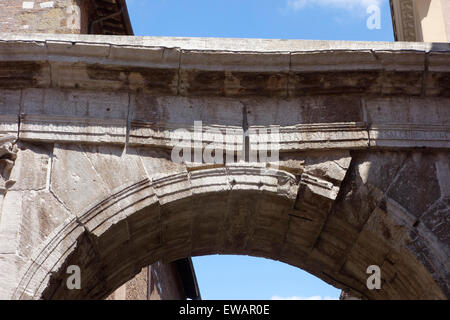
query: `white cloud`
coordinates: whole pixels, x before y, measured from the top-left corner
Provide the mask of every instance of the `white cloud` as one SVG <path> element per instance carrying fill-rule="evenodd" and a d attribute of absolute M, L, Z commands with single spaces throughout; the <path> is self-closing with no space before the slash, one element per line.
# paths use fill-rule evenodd
<path fill-rule="evenodd" d="M 287 0 L 287 4 L 288 8 L 297 11 L 307 6 L 312 5 L 326 6 L 345 9 L 352 11 L 358 11 L 363 10 L 365 11 L 369 6 L 374 5 L 380 6 L 386 0 Z"/>
<path fill-rule="evenodd" d="M 338 300 L 338 298 L 332 297 L 327 296 L 323 297 L 319 295 L 315 296 L 307 297 L 305 297 L 292 296 L 290 297 L 272 296 L 271 300 Z"/>

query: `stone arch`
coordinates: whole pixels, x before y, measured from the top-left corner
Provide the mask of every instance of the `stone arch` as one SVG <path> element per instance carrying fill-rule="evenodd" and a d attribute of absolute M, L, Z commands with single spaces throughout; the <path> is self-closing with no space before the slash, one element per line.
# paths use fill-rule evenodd
<path fill-rule="evenodd" d="M 241 196 L 245 196 L 246 204 L 239 203 L 235 217 L 225 223 L 243 223 L 241 227 L 237 226 L 236 235 L 230 234 L 222 239 L 225 243 L 222 247 L 231 253 L 245 252 L 243 244 L 236 240 L 247 237 L 250 223 L 249 209 L 259 197 L 269 197 L 271 205 L 280 207 L 280 212 L 294 203 L 296 195 L 295 177 L 285 172 L 272 170 L 259 178 L 255 178 L 263 168 L 243 167 L 209 169 L 165 176 L 152 182 L 146 179 L 120 189 L 109 197 L 98 203 L 79 217 L 70 220 L 55 233 L 52 240 L 44 246 L 35 262 L 22 281 L 25 288 L 26 282 L 43 284 L 43 279 L 39 275 L 40 269 L 54 269 L 59 265 L 64 265 L 66 258 L 92 241 L 96 243 L 91 249 L 98 250 L 101 256 L 108 255 L 111 251 L 126 247 L 133 247 L 140 255 L 132 255 L 134 259 L 142 259 L 143 265 L 139 267 L 133 266 L 133 271 L 128 276 L 153 260 L 171 261 L 191 254 L 187 246 L 193 246 L 194 254 L 211 253 L 219 253 L 220 243 L 214 244 L 213 238 L 223 226 L 213 229 L 214 221 L 220 219 L 226 200 L 225 195 L 236 192 Z M 190 238 L 191 222 L 189 216 L 194 214 L 198 216 L 205 215 L 205 219 L 197 217 L 198 222 L 205 224 L 201 229 L 205 231 L 196 238 Z M 141 254 L 152 247 L 159 253 L 151 252 L 151 258 Z M 134 240 L 122 238 L 123 232 L 128 233 Z M 203 210 L 205 201 L 212 202 Z M 246 217 L 239 221 L 241 213 Z M 38 270 L 32 269 L 38 265 Z M 41 275 L 47 274 L 45 270 Z M 251 211 L 256 212 L 256 207 Z"/>
<path fill-rule="evenodd" d="M 47 298 L 68 297 L 67 293 L 56 291 L 64 281 L 64 263 L 84 264 L 101 257 L 96 246 L 112 245 L 128 232 L 128 219 L 132 218 L 145 225 L 149 210 L 155 206 L 163 219 L 186 214 L 185 227 L 200 228 L 205 221 L 192 222 L 194 201 L 192 177 L 213 172 L 212 181 L 222 181 L 225 171 L 228 189 L 234 180 L 227 173 L 242 170 L 243 190 L 215 190 L 216 185 L 203 185 L 198 192 L 216 196 L 208 206 L 224 210 L 223 201 L 234 195 L 239 217 L 252 210 L 248 201 L 259 202 L 263 193 L 271 217 L 267 233 L 246 228 L 241 236 L 258 236 L 266 252 L 240 251 L 245 254 L 265 255 L 297 266 L 354 295 L 369 298 L 450 298 L 449 227 L 448 213 L 450 190 L 447 70 L 450 47 L 443 44 L 409 43 L 366 43 L 222 39 L 213 41 L 193 39 L 114 38 L 54 37 L 32 35 L 24 38 L 8 37 L 0 45 L 3 64 L 16 66 L 3 72 L 9 79 L 1 91 L 0 156 L 0 298 Z M 287 181 L 295 182 L 287 197 L 283 178 L 265 186 L 264 166 L 253 163 L 219 166 L 177 164 L 171 161 L 172 135 L 176 129 L 184 129 L 191 145 L 216 142 L 216 136 L 229 129 L 230 135 L 225 148 L 234 154 L 267 149 L 269 130 L 280 131 L 274 136 L 280 156 L 279 168 L 268 166 Z M 140 265 L 137 260 L 116 279 L 113 272 L 101 261 L 84 270 L 85 279 L 100 275 L 83 297 L 101 297 L 112 287 L 134 273 Z M 365 285 L 367 264 L 377 264 L 382 267 L 383 287 L 382 291 L 367 291 Z M 184 195 L 177 199 L 163 187 L 156 189 L 153 183 L 167 180 L 185 182 Z M 108 259 L 141 252 L 139 245 L 109 251 Z M 85 218 L 114 208 L 117 214 L 105 222 Z M 167 231 L 180 237 L 183 224 L 167 222 Z M 184 254 L 172 247 L 159 250 L 168 259 Z M 204 140 L 196 137 L 195 123 L 198 119 L 204 122 Z M 281 235 L 275 231 L 280 224 L 288 229 Z M 206 234 L 189 228 L 191 237 Z M 247 219 L 252 223 L 262 218 L 255 214 Z M 115 268 L 126 261 L 125 257 L 111 266 Z M 139 189 L 147 190 L 138 202 Z M 256 183 L 255 190 L 244 189 L 250 184 Z M 109 206 L 120 198 L 120 207 Z M 281 250 L 276 258 L 271 250 Z"/>
<path fill-rule="evenodd" d="M 390 197 L 395 180 L 408 165 L 424 165 L 420 161 L 438 161 L 443 155 L 433 154 L 394 153 L 390 154 L 354 153 L 330 151 L 326 152 L 303 154 L 301 162 L 296 156 L 283 155 L 279 168 L 269 168 L 256 164 L 241 163 L 215 167 L 190 167 L 185 171 L 146 178 L 118 187 L 106 197 L 95 201 L 88 209 L 64 222 L 35 253 L 13 295 L 17 299 L 60 299 L 103 298 L 140 271 L 142 267 L 160 260 L 168 262 L 184 257 L 211 254 L 244 254 L 278 260 L 306 270 L 333 285 L 359 297 L 373 299 L 412 298 L 445 299 L 445 275 L 436 275 L 442 265 L 427 266 L 409 245 L 413 241 L 407 220 L 411 218 L 398 201 Z M 379 265 L 383 271 L 382 280 L 383 290 L 368 290 L 365 286 L 367 276 L 366 267 L 373 264 Z M 64 272 L 69 265 L 80 265 L 82 272 L 82 290 L 67 290 L 65 283 L 68 275 Z M 421 237 L 430 252 L 440 244 L 425 230 L 416 229 L 416 237 Z M 397 173 L 381 172 L 387 165 Z"/>

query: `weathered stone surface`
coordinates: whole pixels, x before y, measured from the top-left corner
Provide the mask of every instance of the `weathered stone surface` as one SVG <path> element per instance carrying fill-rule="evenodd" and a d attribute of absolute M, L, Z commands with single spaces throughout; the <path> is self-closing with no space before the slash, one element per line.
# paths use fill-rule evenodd
<path fill-rule="evenodd" d="M 129 143 L 131 145 L 143 145 L 173 148 L 175 146 L 182 147 L 197 148 L 198 144 L 202 148 L 207 145 L 214 144 L 226 151 L 242 150 L 243 136 L 242 121 L 243 106 L 240 102 L 229 99 L 213 99 L 209 98 L 201 99 L 193 99 L 178 97 L 158 97 L 149 95 L 139 94 L 132 98 L 130 116 L 131 121 Z"/>
<path fill-rule="evenodd" d="M 9 298 L 16 288 L 20 280 L 22 270 L 21 266 L 27 263 L 26 260 L 14 254 L 6 254 L 0 253 L 0 263 L 2 270 L 0 274 L 0 280 L 2 284 L 0 287 L 0 296 L 5 299 Z"/>
<path fill-rule="evenodd" d="M 131 143 L 168 147 L 169 133 L 180 127 L 177 123 L 161 122 L 157 125 L 149 120 L 132 119 L 130 136 L 126 137 L 127 94 L 122 95 L 116 91 L 143 92 L 155 96 L 180 95 L 201 96 L 200 100 L 188 103 L 198 108 L 191 113 L 210 116 L 210 110 L 219 109 L 220 123 L 236 120 L 225 113 L 241 114 L 229 108 L 205 106 L 205 101 L 213 101 L 210 96 L 229 96 L 246 100 L 250 129 L 254 142 L 265 139 L 252 132 L 265 124 L 253 123 L 252 117 L 259 112 L 261 101 L 247 101 L 249 96 L 275 98 L 261 105 L 278 105 L 278 100 L 297 96 L 301 101 L 282 102 L 281 114 L 292 115 L 291 124 L 280 126 L 281 150 L 305 150 L 325 148 L 366 148 L 370 140 L 371 146 L 407 148 L 412 145 L 419 147 L 438 148 L 446 147 L 448 131 L 445 123 L 436 124 L 429 116 L 419 123 L 407 117 L 409 111 L 420 115 L 427 104 L 442 105 L 440 113 L 445 112 L 447 102 L 419 99 L 413 101 L 411 108 L 404 106 L 410 103 L 405 97 L 422 96 L 444 97 L 447 91 L 445 63 L 448 59 L 448 47 L 444 45 L 329 42 L 264 41 L 260 40 L 243 45 L 242 41 L 216 40 L 210 43 L 204 39 L 127 39 L 94 38 L 52 36 L 44 41 L 37 36 L 29 38 L 37 41 L 14 42 L 15 37 L 5 36 L 6 42 L 1 44 L 0 49 L 4 60 L 15 64 L 15 75 L 22 62 L 37 59 L 37 67 L 21 78 L 21 82 L 7 81 L 5 88 L 51 87 L 75 91 L 65 91 L 66 97 L 51 89 L 44 103 L 47 109 L 63 100 L 78 104 L 74 109 L 80 111 L 83 104 L 109 104 L 111 109 L 95 108 L 102 116 L 87 114 L 79 117 L 69 112 L 62 115 L 57 107 L 55 114 L 37 115 L 23 110 L 21 135 L 23 139 L 123 143 L 128 137 Z M 398 114 L 387 106 L 390 121 L 365 119 L 358 106 L 364 106 L 364 96 L 375 94 L 394 98 L 383 105 L 402 105 L 399 122 L 392 121 Z M 187 114 L 176 107 L 187 103 L 169 102 L 170 97 L 160 102 L 160 106 L 148 115 L 167 109 Z M 244 118 L 229 128 L 239 137 Z M 88 95 L 85 90 L 109 91 L 106 97 Z M 116 112 L 118 104 L 125 115 Z M 26 109 L 29 92 L 24 95 Z M 369 105 L 367 112 L 377 115 Z M 209 128 L 224 131 L 224 126 Z M 8 115 L 10 124 L 14 116 Z M 302 115 L 297 122 L 296 114 Z M 310 97 L 319 95 L 323 98 Z M 429 62 L 424 58 L 430 56 Z"/>
<path fill-rule="evenodd" d="M 363 121 L 361 103 L 359 98 L 346 96 L 337 96 L 333 98 L 322 96 L 316 97 L 305 97 L 294 99 L 262 99 L 242 100 L 246 103 L 248 111 L 248 121 L 250 126 L 265 125 L 272 125 L 277 124 L 281 126 L 292 126 L 298 124 L 335 123 L 352 122 L 359 122 Z"/>
<path fill-rule="evenodd" d="M 440 99 L 430 98 L 378 98 L 365 100 L 365 108 L 369 130 L 370 145 L 377 147 L 409 146 L 435 148 L 448 148 L 449 135 L 449 128 L 447 119 L 450 117 L 450 100 L 444 98 Z"/>
<path fill-rule="evenodd" d="M 20 228 L 22 216 L 22 199 L 23 193 L 19 191 L 12 191 L 6 193 L 2 202 L 2 211 L 0 223 L 0 253 L 5 254 L 15 254 L 18 246 Z"/>
<path fill-rule="evenodd" d="M 168 174 L 179 173 L 187 172 L 186 165 L 178 163 L 171 161 L 171 151 L 162 149 L 142 148 L 137 148 L 135 149 L 130 149 L 129 152 L 139 155 L 146 173 L 146 176 L 150 179 L 157 179 Z"/>
<path fill-rule="evenodd" d="M 383 199 L 395 184 L 386 180 L 396 181 L 409 162 L 412 155 L 392 154 L 386 158 L 383 152 L 356 155 L 355 164 L 350 165 L 351 155 L 347 152 L 330 152 L 284 155 L 280 163 L 297 169 L 297 176 L 256 165 L 230 165 L 222 168 L 200 169 L 189 172 L 184 166 L 171 166 L 167 152 L 155 152 L 148 149 L 137 149 L 129 155 L 114 154 L 111 149 L 95 147 L 76 147 L 61 149 L 57 144 L 54 157 L 61 159 L 77 151 L 81 156 L 77 161 L 81 166 L 88 161 L 93 168 L 103 168 L 100 173 L 93 172 L 102 183 L 96 187 L 98 199 L 102 199 L 100 194 L 109 195 L 115 182 L 106 178 L 123 169 L 116 165 L 130 163 L 128 157 L 141 157 L 153 188 L 135 185 L 135 191 L 142 189 L 141 198 L 128 196 L 130 186 L 103 202 L 91 213 L 79 217 L 92 233 L 92 248 L 85 252 L 79 245 L 72 248 L 68 263 L 81 263 L 86 269 L 88 283 L 105 283 L 89 295 L 99 297 L 116 288 L 109 286 L 116 282 L 118 286 L 139 270 L 141 264 L 159 260 L 168 261 L 193 254 L 230 253 L 250 254 L 284 261 L 303 268 L 340 287 L 362 297 L 382 298 L 416 297 L 441 298 L 441 294 L 435 286 L 433 276 L 426 275 L 428 268 L 434 269 L 436 265 L 411 267 L 418 263 L 414 254 L 406 249 L 410 242 L 411 221 L 405 217 L 402 227 L 402 217 L 389 206 L 383 205 Z M 398 279 L 386 282 L 386 290 L 373 295 L 364 288 L 366 264 L 379 264 L 386 268 L 386 277 L 393 277 L 396 272 Z M 45 289 L 45 297 L 61 297 L 65 294 L 60 287 L 50 284 L 51 289 Z M 418 280 L 405 289 L 407 272 L 413 272 Z M 119 173 L 141 178 L 142 170 L 131 167 L 130 173 Z M 154 199 L 146 205 L 139 206 L 146 193 Z M 71 171 L 81 172 L 79 167 L 65 166 L 66 175 Z M 158 167 L 167 171 L 166 176 L 154 176 Z M 400 173 L 381 175 L 377 174 L 388 168 Z M 100 268 L 105 277 L 97 278 L 95 268 Z M 143 208 L 136 211 L 125 210 L 129 205 Z M 73 184 L 75 195 L 82 185 Z M 353 215 L 347 213 L 351 206 L 356 206 Z M 345 182 L 343 197 L 337 195 Z M 52 253 L 42 261 L 54 260 Z M 60 209 L 67 213 L 61 203 L 56 203 Z M 22 250 L 29 253 L 30 247 L 25 245 Z M 50 272 L 52 264 L 44 263 L 50 267 L 43 274 Z M 445 164 L 441 155 L 436 161 Z M 70 192 L 62 195 L 61 200 L 68 196 Z M 55 271 L 64 267 L 60 263 Z M 300 179 L 299 192 L 296 180 Z M 51 172 L 57 177 L 57 169 Z M 178 174 L 170 176 L 174 169 Z M 354 187 L 358 194 L 350 192 Z M 129 255 L 126 260 L 122 254 Z M 38 217 L 38 212 L 31 215 Z"/>
<path fill-rule="evenodd" d="M 49 182 L 48 179 L 50 176 L 49 170 L 51 169 L 51 164 L 53 153 L 53 145 L 50 144 L 46 145 L 36 145 L 20 142 L 18 146 L 19 150 L 10 177 L 11 183 L 15 183 L 8 189 L 13 190 L 32 190 L 37 191 L 46 189 Z"/>
<path fill-rule="evenodd" d="M 20 99 L 21 91 L 17 90 L 0 90 L 0 135 L 17 135 L 18 129 L 19 112 L 20 106 Z"/>
<path fill-rule="evenodd" d="M 336 96 L 332 98 L 321 96 L 319 97 L 305 97 L 297 99 L 266 99 L 244 100 L 247 111 L 251 149 L 256 150 L 271 149 L 266 143 L 279 144 L 280 151 L 284 152 L 288 151 L 327 148 L 346 148 L 350 147 L 365 148 L 368 144 L 368 139 L 363 120 L 361 102 L 359 98 Z"/>
<path fill-rule="evenodd" d="M 23 66 L 25 76 L 9 84 L 21 88 L 28 84 L 48 87 L 50 78 L 58 87 L 92 89 L 100 88 L 142 90 L 156 94 L 209 95 L 244 96 L 249 95 L 282 97 L 317 94 L 350 93 L 396 95 L 402 94 L 419 95 L 424 92 L 430 95 L 445 95 L 446 90 L 445 69 L 439 68 L 448 58 L 448 45 L 435 46 L 428 44 L 357 43 L 347 42 L 254 40 L 245 42 L 233 39 L 122 38 L 70 36 L 61 37 L 56 35 L 45 37 L 34 35 L 20 38 L 30 42 L 16 46 L 29 46 L 34 49 L 31 58 L 38 59 L 34 71 L 27 74 L 26 69 L 32 68 L 32 61 Z M 40 61 L 51 60 L 52 68 L 44 68 L 45 73 L 52 73 L 52 77 L 35 72 L 41 69 Z M 425 72 L 425 56 L 432 51 L 430 70 L 426 80 L 422 82 Z M 9 57 L 13 61 L 27 61 L 22 47 L 21 55 Z M 10 54 L 10 43 L 0 45 L 0 50 Z M 10 35 L 2 35 L 3 39 L 13 41 L 18 38 Z M 77 52 L 87 52 L 81 58 Z M 143 50 L 149 51 L 144 59 Z M 160 53 L 155 59 L 155 52 Z"/>
<path fill-rule="evenodd" d="M 346 232 L 340 251 L 345 252 L 352 248 L 344 260 L 335 260 L 344 272 L 354 277 L 360 268 L 352 260 L 367 261 L 363 256 L 366 249 L 355 249 L 365 242 L 364 247 L 375 246 L 367 251 L 372 252 L 371 259 L 387 260 L 383 264 L 378 260 L 378 265 L 391 266 L 388 272 L 402 289 L 394 289 L 394 284 L 390 281 L 386 282 L 390 290 L 386 293 L 390 299 L 400 299 L 402 290 L 411 290 L 410 295 L 415 295 L 421 290 L 430 292 L 430 298 L 435 295 L 425 286 L 420 289 L 414 287 L 433 279 L 439 283 L 443 291 L 447 291 L 447 282 L 438 270 L 446 269 L 444 261 L 448 261 L 447 250 L 443 247 L 446 242 L 432 237 L 429 229 L 421 227 L 414 212 L 425 212 L 428 203 L 434 203 L 433 197 L 436 197 L 436 191 L 432 192 L 424 191 L 417 193 L 417 188 L 435 189 L 435 172 L 424 173 L 429 179 L 412 183 L 408 181 L 427 168 L 433 168 L 435 161 L 439 158 L 434 155 L 424 154 L 376 153 L 358 154 L 354 160 L 354 165 L 345 180 L 355 182 L 343 184 L 342 196 L 336 203 L 332 220 L 328 220 L 320 236 L 327 234 L 334 236 L 338 234 L 330 228 L 338 221 L 341 226 Z M 424 261 L 424 255 L 423 250 L 415 250 L 409 251 L 405 249 L 416 243 L 418 238 L 426 242 L 429 249 L 426 255 L 428 260 L 424 267 L 431 271 L 427 276 L 422 265 L 418 269 L 410 268 L 414 260 Z M 432 197 L 417 201 L 411 198 L 404 200 L 413 194 L 417 197 Z M 412 273 L 417 281 L 413 284 L 406 284 Z M 411 168 L 418 161 L 423 161 L 420 170 Z M 437 224 L 441 225 L 446 220 L 441 218 Z M 327 245 L 339 243 L 336 239 Z M 394 264 L 397 268 L 395 273 L 391 268 Z M 319 242 L 318 246 L 326 247 Z M 375 241 L 374 236 L 380 237 Z M 408 178 L 404 175 L 408 171 Z"/>
<path fill-rule="evenodd" d="M 19 56 L 13 55 L 12 60 L 8 62 L 0 61 L 0 75 L 2 79 L 8 79 L 6 80 L 0 81 L 0 88 L 9 89 L 19 89 L 31 87 L 48 87 L 51 82 L 51 71 L 50 64 L 46 62 L 21 60 Z M 34 51 L 32 47 L 30 51 Z"/>
<path fill-rule="evenodd" d="M 127 93 L 107 93 L 83 91 L 68 91 L 30 89 L 23 92 L 24 97 L 23 108 L 21 115 L 22 123 L 19 134 L 21 139 L 67 142 L 72 141 L 79 141 L 100 143 L 104 142 L 125 144 L 129 98 Z"/>
<path fill-rule="evenodd" d="M 440 190 L 439 181 L 436 174 L 435 157 L 432 155 L 416 153 L 412 153 L 410 157 L 405 162 L 402 168 L 399 172 L 397 178 L 392 184 L 387 194 L 389 197 L 394 199 L 410 213 L 416 217 L 420 217 L 432 205 L 441 197 Z M 421 183 L 424 176 L 428 178 L 426 184 Z"/>
<path fill-rule="evenodd" d="M 82 213 L 90 205 L 97 199 L 101 198 L 102 194 L 107 194 L 109 190 L 108 187 L 87 156 L 83 148 L 77 145 L 63 145 L 55 144 L 53 158 L 50 189 L 55 195 L 73 214 L 78 215 Z"/>
<path fill-rule="evenodd" d="M 128 185 L 136 181 L 146 178 L 146 174 L 140 157 L 127 152 L 122 148 L 118 146 L 105 146 L 97 145 L 95 146 L 82 146 L 83 149 L 92 166 L 106 184 L 110 190 L 114 190 L 124 185 Z"/>
<path fill-rule="evenodd" d="M 17 249 L 23 257 L 32 257 L 36 250 L 45 240 L 56 229 L 65 223 L 71 215 L 63 205 L 59 203 L 51 193 L 44 191 L 30 191 L 22 194 L 22 209 L 21 226 L 19 238 L 19 246 Z"/>

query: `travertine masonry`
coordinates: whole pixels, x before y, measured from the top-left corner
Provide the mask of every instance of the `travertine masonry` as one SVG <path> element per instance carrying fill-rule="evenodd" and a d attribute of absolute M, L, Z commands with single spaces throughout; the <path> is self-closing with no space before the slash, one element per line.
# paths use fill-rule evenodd
<path fill-rule="evenodd" d="M 0 13 L 0 32 L 29 33 L 72 33 L 76 34 L 83 33 L 87 33 L 87 28 L 86 21 L 82 21 L 82 10 L 85 10 L 84 1 L 80 0 L 54 0 L 50 1 L 46 0 L 5 0 L 6 3 L 2 4 L 2 9 Z"/>
<path fill-rule="evenodd" d="M 2 185 L 0 223 L 0 298 L 22 299 L 104 298 L 144 268 L 158 261 L 169 262 L 185 257 L 208 254 L 246 254 L 279 260 L 301 268 L 356 297 L 372 299 L 445 299 L 450 296 L 449 205 L 450 90 L 448 81 L 450 46 L 419 43 L 363 43 L 349 42 L 139 38 L 28 35 L 23 37 L 5 35 L 0 43 L 0 78 L 10 78 L 0 86 L 0 169 Z M 171 153 L 176 144 L 171 138 L 176 129 L 184 129 L 185 143 L 205 147 L 215 142 L 234 155 L 222 163 L 174 162 Z M 65 283 L 67 265 L 80 265 L 84 284 L 81 290 L 67 290 Z M 375 264 L 382 268 L 382 290 L 367 290 L 367 266 Z M 280 160 L 263 162 L 251 157 L 252 153 L 267 149 L 267 142 L 276 142 Z M 194 121 L 202 121 L 201 136 L 195 130 Z M 227 130 L 227 143 L 219 140 Z"/>

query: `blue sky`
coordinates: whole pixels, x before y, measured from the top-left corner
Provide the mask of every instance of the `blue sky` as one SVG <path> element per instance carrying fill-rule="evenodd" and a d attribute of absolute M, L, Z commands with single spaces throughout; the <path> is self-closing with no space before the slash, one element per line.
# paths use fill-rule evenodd
<path fill-rule="evenodd" d="M 202 299 L 209 300 L 213 299 L 224 300 L 232 299 L 241 300 L 248 300 L 293 299 L 297 300 L 310 299 L 318 300 L 325 299 L 339 299 L 340 291 L 308 273 L 298 268 L 279 262 L 262 258 L 243 256 L 235 256 L 213 255 L 215 256 L 194 257 L 193 260 L 201 293 Z"/>
<path fill-rule="evenodd" d="M 382 41 L 394 41 L 388 0 L 127 0 L 129 11 L 135 34 L 141 36 L 219 37 L 246 38 L 311 39 L 330 40 Z M 291 299 L 316 299 L 339 298 L 340 291 L 328 285 L 319 279 L 299 269 L 282 263 L 259 258 L 237 256 L 209 256 L 193 258 L 203 299 L 270 299 L 274 298 Z M 371 29 L 367 28 L 367 21 L 373 12 L 368 13 L 366 9 L 375 4 L 380 10 L 380 29 Z"/>
<path fill-rule="evenodd" d="M 170 36 L 261 38 L 301 39 L 342 40 L 393 41 L 392 25 L 388 0 L 127 0 L 135 35 Z M 370 15 L 366 13 L 367 7 L 373 4 L 379 5 L 381 16 L 381 29 L 368 30 L 366 22 Z"/>

